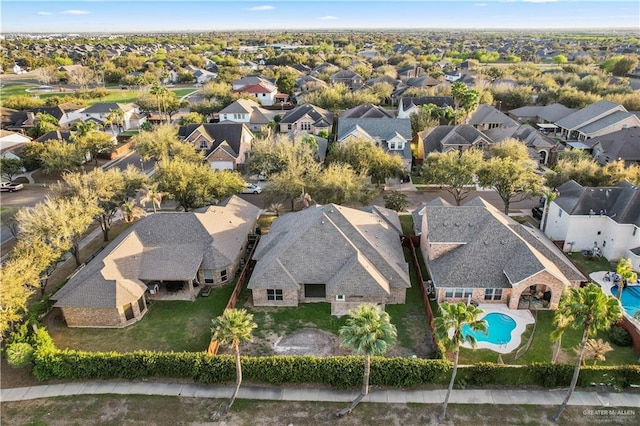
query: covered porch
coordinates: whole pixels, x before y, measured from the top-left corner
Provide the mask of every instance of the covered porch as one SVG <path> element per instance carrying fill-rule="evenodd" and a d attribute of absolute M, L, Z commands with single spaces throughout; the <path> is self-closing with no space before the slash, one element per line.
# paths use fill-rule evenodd
<path fill-rule="evenodd" d="M 202 287 L 198 282 L 193 280 L 177 281 L 160 281 L 154 280 L 146 283 L 148 291 L 147 296 L 148 300 L 161 301 L 174 301 L 179 300 L 194 301 L 196 298 Z"/>

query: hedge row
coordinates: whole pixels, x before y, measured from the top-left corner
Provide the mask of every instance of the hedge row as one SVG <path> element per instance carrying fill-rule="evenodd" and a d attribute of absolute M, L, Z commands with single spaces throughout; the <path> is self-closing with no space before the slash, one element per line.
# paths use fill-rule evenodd
<path fill-rule="evenodd" d="M 70 350 L 57 350 L 47 332 L 41 328 L 36 334 L 36 351 L 34 357 L 34 374 L 39 380 L 56 379 L 106 379 L 111 378 L 138 379 L 150 377 L 184 378 L 203 383 L 222 383 L 235 381 L 234 357 L 226 355 L 210 356 L 205 353 L 167 353 L 143 351 L 128 353 L 116 353 L 82 352 Z M 285 383 L 311 383 L 342 388 L 358 387 L 362 380 L 364 362 L 362 357 L 352 356 L 330 357 L 296 356 L 274 356 L 270 357 L 242 357 L 243 377 L 246 381 L 278 385 Z M 463 366 L 458 369 L 458 386 L 503 385 L 507 386 L 532 385 L 547 387 L 568 387 L 573 371 L 573 365 L 534 364 L 529 366 L 508 366 L 496 364 L 479 364 L 474 366 Z M 373 357 L 370 381 L 372 385 L 395 387 L 409 387 L 428 384 L 446 385 L 450 378 L 451 364 L 447 361 L 430 359 Z M 593 383 L 604 383 L 621 387 L 640 383 L 640 365 L 619 367 L 587 366 L 583 367 L 580 374 L 579 386 L 587 386 Z"/>

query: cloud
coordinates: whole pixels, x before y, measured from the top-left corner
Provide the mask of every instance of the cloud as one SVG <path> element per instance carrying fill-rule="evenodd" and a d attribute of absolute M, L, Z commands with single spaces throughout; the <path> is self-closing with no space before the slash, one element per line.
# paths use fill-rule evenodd
<path fill-rule="evenodd" d="M 254 11 L 264 11 L 271 10 L 275 9 L 275 7 L 271 5 L 265 5 L 261 6 L 257 6 L 248 8 L 247 10 Z"/>
<path fill-rule="evenodd" d="M 90 12 L 83 10 L 66 10 L 62 12 L 62 14 L 69 15 L 85 15 L 90 14 Z"/>
<path fill-rule="evenodd" d="M 39 11 L 41 12 L 37 12 L 37 15 L 46 16 L 52 15 L 52 13 L 44 11 Z"/>
<path fill-rule="evenodd" d="M 335 16 L 328 15 L 318 18 L 321 20 L 338 20 L 339 18 Z"/>
<path fill-rule="evenodd" d="M 487 3 L 475 3 L 474 6 L 479 7 L 483 7 L 487 6 Z"/>

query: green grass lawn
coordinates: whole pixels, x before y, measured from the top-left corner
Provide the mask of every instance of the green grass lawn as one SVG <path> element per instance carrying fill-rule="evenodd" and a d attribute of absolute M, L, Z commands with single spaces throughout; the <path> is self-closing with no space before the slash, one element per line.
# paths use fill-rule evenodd
<path fill-rule="evenodd" d="M 19 206 L 0 206 L 0 223 L 6 223 L 13 218 L 18 211 L 21 207 Z"/>
<path fill-rule="evenodd" d="M 552 323 L 554 311 L 538 311 L 536 328 L 532 343 L 527 352 L 518 360 L 514 359 L 515 351 L 509 354 L 505 354 L 501 357 L 505 364 L 524 365 L 539 362 L 551 362 L 554 344 L 550 336 L 554 328 Z M 574 350 L 579 344 L 582 336 L 582 330 L 569 328 L 562 337 L 561 353 L 557 362 L 568 363 L 574 363 L 576 359 L 576 354 Z M 621 347 L 611 344 L 614 350 L 606 355 L 606 362 L 599 361 L 598 365 L 613 365 L 636 364 L 639 357 L 631 347 Z M 460 364 L 474 364 L 480 362 L 497 362 L 499 353 L 486 349 L 478 349 L 474 350 L 462 348 L 460 354 Z M 525 344 L 530 336 L 533 325 L 529 325 L 523 336 L 521 347 Z M 597 334 L 596 338 L 608 340 L 606 330 Z M 593 363 L 590 359 L 586 363 Z"/>
<path fill-rule="evenodd" d="M 402 227 L 402 231 L 404 235 L 414 235 L 413 222 L 413 218 L 411 214 L 407 214 L 403 215 L 399 215 L 400 222 Z"/>
<path fill-rule="evenodd" d="M 604 257 L 597 257 L 585 256 L 579 252 L 573 252 L 567 254 L 570 260 L 588 277 L 590 273 L 600 271 L 615 271 L 615 265 L 610 262 Z"/>
<path fill-rule="evenodd" d="M 208 297 L 198 297 L 195 302 L 185 301 L 158 301 L 149 306 L 149 311 L 142 320 L 130 326 L 120 329 L 95 329 L 67 328 L 60 319 L 48 322 L 48 330 L 58 348 L 63 349 L 68 348 L 89 351 L 109 351 L 128 352 L 138 350 L 169 351 L 205 351 L 211 339 L 211 320 L 223 312 L 235 285 L 235 281 L 222 287 L 214 289 Z"/>
<path fill-rule="evenodd" d="M 174 92 L 178 98 L 180 98 L 197 90 L 193 88 L 181 88 L 177 89 L 169 89 Z"/>

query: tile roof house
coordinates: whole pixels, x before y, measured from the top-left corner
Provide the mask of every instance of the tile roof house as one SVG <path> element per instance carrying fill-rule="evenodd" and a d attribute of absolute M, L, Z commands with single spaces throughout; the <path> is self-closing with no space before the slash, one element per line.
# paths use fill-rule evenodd
<path fill-rule="evenodd" d="M 412 157 L 410 144 L 412 135 L 410 119 L 401 119 L 384 117 L 382 118 L 340 118 L 338 122 L 338 126 L 336 142 L 340 143 L 345 142 L 351 139 L 363 139 L 371 141 L 380 146 L 386 151 L 392 154 L 399 155 L 403 160 L 405 170 L 410 170 Z"/>
<path fill-rule="evenodd" d="M 232 196 L 223 203 L 191 212 L 159 213 L 148 216 L 135 223 L 121 234 L 83 268 L 78 271 L 52 298 L 61 310 L 68 327 L 123 327 L 138 321 L 146 312 L 148 298 L 194 300 L 201 286 L 220 286 L 232 280 L 247 246 L 248 235 L 254 231 L 260 209 L 236 196 Z M 176 284 L 184 289 L 178 294 L 167 295 Z"/>
<path fill-rule="evenodd" d="M 252 100 L 246 99 L 238 99 L 223 109 L 219 113 L 219 118 L 220 122 L 229 121 L 239 123 L 245 123 L 250 130 L 255 131 L 260 131 L 279 113 L 276 111 L 272 111 L 262 108 L 259 104 Z"/>
<path fill-rule="evenodd" d="M 276 96 L 278 92 L 276 87 L 270 84 L 258 83 L 259 84 L 246 85 L 234 92 L 240 93 L 247 94 L 255 97 L 258 102 L 263 106 L 272 106 L 276 101 Z"/>
<path fill-rule="evenodd" d="M 254 136 L 245 123 L 221 122 L 222 123 L 190 124 L 186 126 L 180 126 L 178 130 L 178 137 L 185 141 L 194 145 L 197 150 L 202 150 L 205 154 L 205 158 L 212 168 L 218 170 L 244 170 L 245 164 Z"/>
<path fill-rule="evenodd" d="M 640 126 L 635 126 L 592 138 L 587 142 L 592 148 L 594 159 L 603 165 L 616 160 L 623 160 L 626 166 L 636 163 L 640 163 Z"/>
<path fill-rule="evenodd" d="M 409 118 L 411 114 L 418 111 L 419 107 L 426 104 L 432 104 L 441 107 L 454 106 L 454 102 L 453 97 L 447 96 L 441 96 L 439 97 L 402 97 L 398 105 L 398 118 Z"/>
<path fill-rule="evenodd" d="M 447 152 L 451 150 L 464 150 L 472 148 L 480 149 L 487 152 L 495 142 L 485 134 L 469 124 L 462 125 L 442 125 L 426 129 L 416 134 L 416 140 L 418 151 L 417 158 L 424 159 L 430 152 Z"/>
<path fill-rule="evenodd" d="M 591 138 L 623 129 L 629 127 L 640 126 L 640 118 L 634 114 L 629 112 L 621 105 L 604 100 L 600 100 L 577 111 L 553 123 L 560 129 L 562 135 L 565 139 L 572 140 L 576 139 L 582 141 Z"/>
<path fill-rule="evenodd" d="M 406 290 L 411 284 L 400 241 L 401 228 L 397 212 L 375 206 L 368 212 L 332 204 L 311 206 L 301 211 L 284 215 L 274 221 L 268 234 L 262 237 L 255 251 L 254 258 L 257 262 L 248 285 L 252 293 L 254 306 L 296 306 L 300 303 L 323 301 L 331 303 L 331 314 L 344 315 L 351 309 L 363 303 L 374 303 L 384 309 L 385 304 L 405 303 Z"/>
<path fill-rule="evenodd" d="M 313 134 L 317 135 L 320 131 L 325 130 L 331 134 L 334 118 L 334 114 L 329 111 L 310 104 L 301 104 L 290 110 L 283 116 L 279 123 L 280 132 L 285 133 L 292 133 Z"/>
<path fill-rule="evenodd" d="M 640 272 L 640 257 L 629 252 L 640 248 L 640 188 L 625 181 L 609 187 L 584 187 L 574 181 L 570 181 L 557 188 L 559 195 L 549 206 L 544 232 L 551 240 L 559 241 L 564 251 L 571 252 L 599 248 L 603 256 L 612 261 L 625 257 L 632 257 L 634 268 Z"/>
<path fill-rule="evenodd" d="M 586 279 L 561 252 L 532 229 L 528 230 L 478 196 L 462 206 L 454 206 L 439 198 L 428 203 L 414 214 L 414 223 L 419 223 L 420 247 L 435 290 L 437 301 L 493 303 L 505 304 L 511 309 L 556 309 L 564 287 L 578 285 Z"/>

